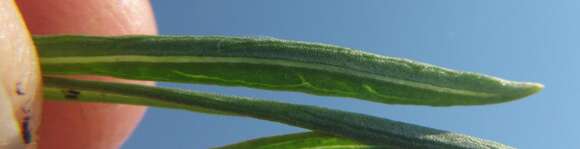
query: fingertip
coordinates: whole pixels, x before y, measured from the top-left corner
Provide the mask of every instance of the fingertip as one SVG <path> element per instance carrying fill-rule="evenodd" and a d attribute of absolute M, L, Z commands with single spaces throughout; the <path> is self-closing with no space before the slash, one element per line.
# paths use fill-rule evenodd
<path fill-rule="evenodd" d="M 157 30 L 152 10 L 148 0 L 23 0 L 16 0 L 28 28 L 32 34 L 70 34 L 103 35 L 148 34 L 156 34 Z M 54 102 L 48 101 L 43 104 L 42 123 L 40 130 L 39 148 L 49 149 L 54 148 L 64 149 L 73 148 L 84 148 L 89 149 L 96 148 L 118 148 L 132 132 L 141 119 L 146 108 L 141 106 L 133 106 L 63 102 Z M 89 77 L 89 79 L 97 79 L 112 81 L 123 81 L 106 78 Z M 152 84 L 152 82 L 138 82 L 142 84 Z"/>

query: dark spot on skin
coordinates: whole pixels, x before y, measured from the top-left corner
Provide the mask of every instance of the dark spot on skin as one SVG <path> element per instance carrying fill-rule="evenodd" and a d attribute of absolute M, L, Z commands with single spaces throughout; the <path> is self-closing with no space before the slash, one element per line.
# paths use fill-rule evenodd
<path fill-rule="evenodd" d="M 29 109 L 23 109 L 23 111 L 25 114 L 25 115 L 22 121 L 21 126 L 21 132 L 22 138 L 25 144 L 30 144 L 32 141 L 32 134 L 30 128 L 31 115 L 29 114 L 31 113 Z"/>
<path fill-rule="evenodd" d="M 16 91 L 17 95 L 19 95 L 20 96 L 25 95 L 24 88 L 23 90 L 22 82 L 18 82 L 16 85 Z"/>
<path fill-rule="evenodd" d="M 79 94 L 80 96 L 80 91 L 76 91 L 76 90 L 69 89 L 69 90 L 64 91 L 65 98 L 70 100 L 74 100 L 78 99 Z"/>
<path fill-rule="evenodd" d="M 22 138 L 25 144 L 30 144 L 32 140 L 32 134 L 29 127 L 30 123 L 30 117 L 25 117 L 23 121 L 21 126 L 22 128 L 21 127 L 22 133 L 21 131 L 22 137 Z"/>

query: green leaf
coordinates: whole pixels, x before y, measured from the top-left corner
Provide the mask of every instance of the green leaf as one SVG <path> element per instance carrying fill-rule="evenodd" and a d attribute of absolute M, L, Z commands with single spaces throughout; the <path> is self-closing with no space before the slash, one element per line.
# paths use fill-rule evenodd
<path fill-rule="evenodd" d="M 221 115 L 235 115 L 237 114 L 214 110 L 192 105 L 177 104 L 175 103 L 158 100 L 154 100 L 147 98 L 135 96 L 129 96 L 117 94 L 112 94 L 100 91 L 82 90 L 82 95 L 80 90 L 64 88 L 57 88 L 46 86 L 43 94 L 45 99 L 53 100 L 66 101 L 94 102 L 105 103 L 119 103 L 135 105 L 152 106 L 163 108 L 178 109 L 182 109 L 200 113 L 212 114 Z"/>
<path fill-rule="evenodd" d="M 122 103 L 158 106 L 154 103 L 164 103 L 162 107 L 190 110 L 188 106 L 197 107 L 230 113 L 277 122 L 349 138 L 362 142 L 371 144 L 393 146 L 408 148 L 509 148 L 509 146 L 494 142 L 461 134 L 434 129 L 356 113 L 335 110 L 313 106 L 290 104 L 241 97 L 227 96 L 181 90 L 160 88 L 136 85 L 100 82 L 72 80 L 63 78 L 44 77 L 44 83 L 47 87 L 63 89 L 61 96 L 75 100 L 67 90 L 75 90 L 74 95 L 83 95 L 86 90 L 108 94 L 117 94 L 128 96 L 140 97 L 144 101 L 134 100 L 124 100 L 125 98 L 102 100 L 97 100 L 101 102 Z"/>
<path fill-rule="evenodd" d="M 317 132 L 306 132 L 304 133 L 300 133 L 267 137 L 250 140 L 222 147 L 219 147 L 219 149 L 361 149 L 382 148 L 386 148 L 386 146 L 369 145 L 350 139 L 329 134 Z"/>
<path fill-rule="evenodd" d="M 468 72 L 457 71 L 405 59 L 383 56 L 343 47 L 322 44 L 263 38 L 251 38 L 212 36 L 128 36 L 106 37 L 84 36 L 35 36 L 34 40 L 40 54 L 43 74 L 82 74 L 111 76 L 129 79 L 212 84 L 232 86 L 243 86 L 263 89 L 293 91 L 308 93 L 317 95 L 350 97 L 391 104 L 409 104 L 439 106 L 462 105 L 475 105 L 505 102 L 524 97 L 542 90 L 542 84 L 509 81 L 489 76 Z"/>

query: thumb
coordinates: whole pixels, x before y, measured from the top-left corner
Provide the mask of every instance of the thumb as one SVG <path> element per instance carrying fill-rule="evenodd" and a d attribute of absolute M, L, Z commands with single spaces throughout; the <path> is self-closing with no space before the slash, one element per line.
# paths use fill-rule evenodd
<path fill-rule="evenodd" d="M 156 34 L 156 28 L 149 1 L 144 0 L 22 0 L 17 0 L 23 16 L 32 34 L 74 34 L 107 35 L 138 34 Z M 145 108 L 137 106 L 79 103 L 46 101 L 43 106 L 43 118 L 40 128 L 39 148 L 48 149 L 74 149 L 81 148 L 90 149 L 119 148 L 131 133 L 141 119 Z M 83 79 L 94 79 L 108 81 L 122 81 L 117 79 L 102 77 L 92 77 L 82 76 Z M 143 82 L 129 81 L 133 83 L 152 84 L 152 82 Z"/>

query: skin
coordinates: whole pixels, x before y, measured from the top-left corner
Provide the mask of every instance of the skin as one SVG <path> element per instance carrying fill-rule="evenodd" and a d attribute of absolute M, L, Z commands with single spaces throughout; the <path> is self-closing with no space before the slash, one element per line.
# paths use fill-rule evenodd
<path fill-rule="evenodd" d="M 48 1 L 43 0 L 17 0 L 18 5 L 31 33 L 39 35 L 58 34 L 110 35 L 143 34 L 157 34 L 155 22 L 149 1 L 145 0 L 55 0 Z M 146 108 L 141 106 L 66 102 L 47 101 L 43 104 L 42 123 L 39 129 L 39 149 L 76 149 L 80 148 L 89 149 L 119 148 L 132 132 L 141 119 Z M 155 82 L 124 80 L 107 77 L 87 76 L 71 76 L 82 79 L 151 85 Z"/>
<path fill-rule="evenodd" d="M 41 85 L 40 70 L 35 49 L 26 27 L 23 22 L 16 6 L 12 0 L 0 0 L 0 148 L 34 148 L 34 141 L 38 138 L 33 135 L 22 135 L 25 134 L 31 134 L 35 132 L 40 120 L 42 90 Z M 24 136 L 26 136 L 26 140 L 29 141 L 29 145 L 24 146 Z"/>

